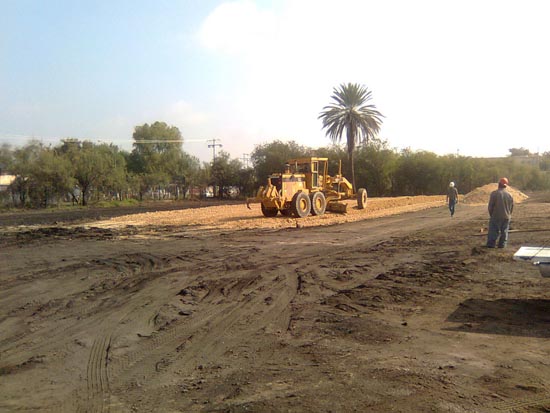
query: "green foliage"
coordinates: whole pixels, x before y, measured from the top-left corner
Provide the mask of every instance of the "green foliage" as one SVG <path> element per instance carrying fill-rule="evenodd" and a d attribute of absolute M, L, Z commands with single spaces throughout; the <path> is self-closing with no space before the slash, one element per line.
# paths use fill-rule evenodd
<path fill-rule="evenodd" d="M 133 151 L 141 156 L 146 160 L 153 154 L 162 154 L 173 151 L 181 151 L 181 147 L 183 140 L 181 133 L 177 127 L 173 126 L 169 126 L 164 122 L 157 122 L 150 125 L 146 123 L 140 126 L 136 126 L 133 135 L 134 142 L 133 147 Z"/>
<path fill-rule="evenodd" d="M 520 148 L 509 148 L 510 156 L 527 156 L 531 155 L 530 151 L 527 149 L 522 147 Z"/>
<path fill-rule="evenodd" d="M 229 187 L 238 187 L 242 196 L 252 196 L 270 173 L 283 171 L 288 159 L 312 156 L 329 157 L 329 174 L 334 176 L 339 172 L 340 164 L 343 175 L 349 178 L 353 170 L 346 147 L 335 145 L 314 149 L 289 142 L 275 141 L 256 146 L 251 156 L 253 168 L 244 168 L 239 159 L 231 159 L 228 153 L 222 151 L 213 163 L 206 162 L 201 165 L 198 159 L 186 153 L 178 146 L 160 145 L 155 150 L 124 152 L 115 146 L 65 138 L 56 148 L 47 147 L 33 140 L 21 148 L 0 147 L 0 163 L 7 165 L 16 178 L 5 193 L 0 194 L 2 202 L 20 206 L 42 207 L 63 204 L 71 201 L 85 205 L 90 201 L 99 206 L 126 205 L 128 197 L 142 198 L 171 191 L 171 197 L 183 195 L 189 187 L 205 188 L 209 184 L 221 189 L 216 195 L 224 197 Z M 355 165 L 358 187 L 367 187 L 370 196 L 387 196 L 444 194 L 450 181 L 455 182 L 462 195 L 480 186 L 496 182 L 503 176 L 508 177 L 512 186 L 525 191 L 550 190 L 550 152 L 526 157 L 510 157 L 494 159 L 473 158 L 454 155 L 439 156 L 431 152 L 406 150 L 399 152 L 389 147 L 387 142 L 373 138 L 355 150 Z M 173 128 L 157 125 L 157 129 L 169 129 L 173 134 Z M 131 163 L 139 160 L 139 169 Z"/>
<path fill-rule="evenodd" d="M 539 163 L 540 170 L 545 171 L 550 171 L 550 152 L 547 152 L 542 155 L 542 156 Z"/>
<path fill-rule="evenodd" d="M 94 207 L 104 208 L 111 207 L 125 207 L 139 205 L 139 201 L 135 199 L 126 199 L 124 200 L 99 201 L 95 205 L 94 203 Z"/>
<path fill-rule="evenodd" d="M 218 196 L 221 198 L 227 193 L 228 187 L 236 185 L 239 176 L 239 172 L 242 168 L 240 161 L 236 159 L 232 160 L 227 152 L 221 151 L 212 164 L 211 175 L 212 185 L 219 188 Z"/>
<path fill-rule="evenodd" d="M 236 184 L 238 187 L 241 195 L 247 197 L 253 196 L 255 194 L 255 190 L 257 185 L 257 182 L 253 168 L 242 168 L 238 171 L 237 176 Z"/>
<path fill-rule="evenodd" d="M 14 150 L 13 154 L 12 173 L 16 175 L 16 179 L 10 186 L 10 190 L 14 196 L 18 197 L 21 206 L 26 206 L 28 201 L 30 184 L 31 184 L 30 178 L 32 173 L 36 171 L 35 165 L 41 154 L 45 149 L 41 143 L 37 141 L 31 141 L 21 148 Z"/>
<path fill-rule="evenodd" d="M 433 153 L 425 151 L 414 152 L 406 150 L 402 152 L 396 166 L 396 174 L 400 179 L 395 181 L 395 191 L 400 194 L 405 195 L 432 195 L 440 193 L 440 177 L 443 176 L 444 168 L 437 155 Z"/>
<path fill-rule="evenodd" d="M 87 141 L 80 142 L 75 140 L 65 140 L 58 149 L 58 152 L 64 155 L 65 159 L 68 159 L 72 165 L 71 172 L 75 180 L 79 195 L 73 190 L 71 192 L 75 200 L 78 198 L 83 206 L 87 205 L 90 195 L 93 190 L 119 190 L 124 186 L 125 174 L 125 163 L 124 156 L 118 153 L 118 149 L 114 146 L 105 144 L 97 145 Z"/>
<path fill-rule="evenodd" d="M 71 189 L 74 181 L 70 172 L 71 166 L 68 160 L 59 155 L 54 151 L 48 148 L 44 148 L 40 153 L 30 169 L 28 177 L 28 185 L 29 197 L 33 205 L 37 207 L 48 207 L 52 202 L 59 203 L 60 199 Z"/>
<path fill-rule="evenodd" d="M 182 153 L 182 147 L 183 139 L 178 128 L 173 126 L 169 126 L 163 122 L 156 122 L 151 125 L 147 124 L 136 127 L 133 136 L 134 142 L 129 164 L 131 172 L 139 174 L 156 174 L 157 176 L 170 175 L 169 170 L 175 168 L 172 164 Z"/>
<path fill-rule="evenodd" d="M 358 187 L 367 188 L 370 196 L 392 196 L 394 189 L 394 183 L 395 173 L 399 157 L 395 151 L 389 148 L 386 142 L 374 139 L 368 145 L 364 145 L 359 149 L 355 158 L 357 183 Z"/>
<path fill-rule="evenodd" d="M 156 122 L 150 125 L 146 124 L 136 127 L 133 136 L 134 141 L 132 153 L 128 157 L 128 170 L 134 177 L 132 181 L 139 189 L 140 197 L 149 187 L 163 187 L 171 183 L 176 185 L 184 193 L 185 189 L 199 180 L 200 163 L 198 159 L 183 152 L 182 147 L 183 139 L 178 127 L 170 126 L 163 122 Z"/>
<path fill-rule="evenodd" d="M 290 159 L 308 156 L 312 156 L 314 150 L 300 145 L 293 141 L 287 142 L 276 140 L 270 143 L 257 145 L 252 152 L 250 157 L 255 171 L 257 180 L 263 185 L 268 175 L 275 172 L 283 171 L 286 163 Z"/>
<path fill-rule="evenodd" d="M 351 176 L 351 165 L 349 164 L 347 152 L 339 145 L 332 145 L 330 146 L 316 149 L 313 154 L 315 156 L 328 158 L 328 167 L 329 175 L 333 176 L 339 173 L 340 169 L 340 162 L 342 166 L 342 174 L 345 176 Z"/>
<path fill-rule="evenodd" d="M 12 171 L 14 163 L 14 159 L 13 152 L 9 144 L 2 144 L 0 147 L 0 174 Z"/>

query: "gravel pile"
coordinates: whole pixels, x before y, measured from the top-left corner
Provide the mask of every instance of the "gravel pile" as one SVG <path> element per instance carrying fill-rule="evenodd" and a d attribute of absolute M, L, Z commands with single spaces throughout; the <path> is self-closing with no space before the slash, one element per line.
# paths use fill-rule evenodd
<path fill-rule="evenodd" d="M 477 188 L 473 190 L 469 193 L 464 196 L 463 202 L 469 204 L 484 204 L 488 203 L 491 192 L 498 189 L 498 183 L 491 183 Z M 513 197 L 515 203 L 520 203 L 524 200 L 528 198 L 528 196 L 520 191 L 508 185 L 507 190 Z"/>

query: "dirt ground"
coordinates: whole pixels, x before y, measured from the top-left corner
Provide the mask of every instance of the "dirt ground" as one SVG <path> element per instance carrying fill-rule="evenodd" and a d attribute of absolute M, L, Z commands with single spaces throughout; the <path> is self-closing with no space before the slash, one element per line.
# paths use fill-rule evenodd
<path fill-rule="evenodd" d="M 520 245 L 550 245 L 550 194 L 533 194 L 515 207 L 509 246 L 505 249 L 483 249 L 487 219 L 486 205 L 460 203 L 452 219 L 441 197 L 369 199 L 367 212 L 350 207 L 347 215 L 330 214 L 298 220 L 285 217 L 264 218 L 256 204 L 251 211 L 240 205 L 139 214 L 76 222 L 69 217 L 30 226 L 0 219 L 0 411 L 107 412 L 550 412 L 550 278 L 542 278 L 534 265 L 511 260 Z"/>

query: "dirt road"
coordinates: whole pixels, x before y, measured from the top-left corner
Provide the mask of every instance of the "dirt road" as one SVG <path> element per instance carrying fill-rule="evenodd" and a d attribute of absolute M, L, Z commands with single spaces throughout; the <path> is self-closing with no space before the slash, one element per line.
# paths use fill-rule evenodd
<path fill-rule="evenodd" d="M 160 224 L 139 226 L 134 216 L 95 223 L 92 227 L 64 226 L 4 230 L 0 255 L 0 411 L 160 412 L 400 412 L 423 411 L 449 412 L 545 411 L 550 408 L 550 279 L 543 279 L 533 265 L 511 261 L 518 246 L 550 243 L 550 197 L 538 196 L 516 206 L 509 248 L 502 250 L 485 250 L 480 232 L 486 225 L 486 207 L 460 204 L 453 219 L 443 206 L 327 226 L 314 226 L 309 217 L 303 226 L 279 216 L 276 227 L 225 226 L 195 223 L 169 224 L 174 217 L 148 216 Z"/>

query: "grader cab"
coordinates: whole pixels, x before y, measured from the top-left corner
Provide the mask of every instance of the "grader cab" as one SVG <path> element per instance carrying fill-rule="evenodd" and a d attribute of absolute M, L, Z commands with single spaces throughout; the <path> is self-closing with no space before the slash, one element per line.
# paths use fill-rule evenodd
<path fill-rule="evenodd" d="M 322 215 L 327 211 L 345 213 L 348 205 L 339 201 L 357 196 L 358 209 L 365 209 L 367 200 L 367 191 L 363 187 L 354 194 L 352 184 L 341 175 L 341 163 L 339 173 L 334 176 L 328 176 L 328 158 L 309 157 L 289 160 L 284 172 L 271 174 L 267 180 L 267 185 L 259 188 L 255 198 L 247 199 L 247 206 L 250 210 L 250 203 L 257 202 L 261 203 L 261 211 L 265 217 L 274 217 L 280 212 L 283 216 L 305 217 L 309 215 Z"/>

